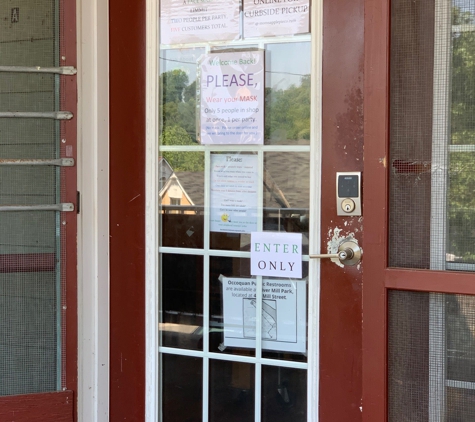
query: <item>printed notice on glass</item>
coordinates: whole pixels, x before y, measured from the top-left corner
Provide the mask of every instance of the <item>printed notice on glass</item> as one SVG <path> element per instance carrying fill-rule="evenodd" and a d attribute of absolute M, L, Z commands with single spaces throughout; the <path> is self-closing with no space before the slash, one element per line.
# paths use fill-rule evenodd
<path fill-rule="evenodd" d="M 243 0 L 244 8 L 244 12 L 243 29 L 245 38 L 291 35 L 301 34 L 309 32 L 309 0 Z"/>
<path fill-rule="evenodd" d="M 160 19 L 161 37 L 160 42 L 163 44 L 179 44 L 214 41 L 229 41 L 238 39 L 240 34 L 239 27 L 239 0 L 229 0 L 225 2 L 221 0 L 161 0 Z"/>
<path fill-rule="evenodd" d="M 275 279 L 263 279 L 262 293 L 263 297 L 261 318 L 262 334 L 262 349 L 267 350 L 302 353 L 306 353 L 306 280 L 294 281 Z M 257 285 L 256 280 L 243 278 L 230 278 L 220 275 L 219 279 L 222 285 L 224 328 L 224 340 L 221 347 L 236 347 L 255 348 L 257 312 L 256 289 Z"/>
<path fill-rule="evenodd" d="M 281 277 L 302 278 L 302 233 L 270 232 L 253 232 L 251 235 L 251 275 L 257 275 L 277 277 Z"/>
<path fill-rule="evenodd" d="M 201 65 L 201 110 L 200 121 L 201 125 L 200 136 L 202 144 L 263 144 L 264 132 L 264 51 L 242 51 L 238 52 L 213 53 L 205 55 Z"/>
<path fill-rule="evenodd" d="M 211 154 L 210 207 L 210 231 L 215 232 L 240 233 L 249 233 L 257 230 L 257 215 L 258 161 L 257 155 L 235 154 Z"/>

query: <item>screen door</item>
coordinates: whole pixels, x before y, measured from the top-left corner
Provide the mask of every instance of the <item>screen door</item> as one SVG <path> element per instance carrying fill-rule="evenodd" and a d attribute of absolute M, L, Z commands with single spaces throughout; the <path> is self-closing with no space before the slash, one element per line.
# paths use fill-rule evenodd
<path fill-rule="evenodd" d="M 308 29 L 292 36 L 253 36 L 223 41 L 192 41 L 163 34 L 159 54 L 159 183 L 159 337 L 160 421 L 307 421 L 316 416 L 308 413 L 308 373 L 317 356 L 308 353 L 317 340 L 315 333 L 309 334 L 307 312 L 313 312 L 315 289 L 317 285 L 316 262 L 309 263 L 309 247 L 320 242 L 310 235 L 315 224 L 314 190 L 318 188 L 310 177 L 319 171 L 316 150 L 319 139 L 311 135 L 312 88 L 312 39 Z M 273 233 L 299 237 L 302 250 L 302 273 L 298 277 L 280 276 L 256 276 L 251 274 L 251 233 Z"/>
<path fill-rule="evenodd" d="M 475 56 L 475 3 L 471 1 L 416 1 L 396 0 L 391 3 L 390 89 L 389 108 L 389 211 L 388 266 L 393 268 L 383 274 L 387 286 L 388 374 L 388 402 L 387 417 L 389 421 L 469 421 L 475 418 L 474 393 L 474 345 L 475 277 L 470 273 L 474 271 L 474 211 L 473 207 L 474 97 L 475 80 L 472 68 Z"/>
<path fill-rule="evenodd" d="M 65 98 L 66 86 L 75 87 L 75 68 L 65 65 L 74 61 L 75 54 L 65 46 L 75 43 L 74 39 L 65 39 L 63 29 L 65 21 L 63 5 L 54 0 L 37 0 L 32 2 L 1 2 L 0 9 L 3 24 L 0 32 L 0 396 L 59 391 L 74 388 L 71 379 L 76 379 L 75 358 L 78 351 L 69 349 L 73 371 L 68 379 L 66 368 L 66 318 L 67 312 L 66 289 L 66 253 L 73 257 L 69 274 L 75 274 L 75 206 L 76 190 L 73 145 L 76 139 L 75 128 L 71 121 L 77 97 L 73 94 Z M 71 234 L 67 250 L 67 233 Z M 77 332 L 74 323 L 71 333 Z M 77 309 L 71 307 L 73 316 Z"/>

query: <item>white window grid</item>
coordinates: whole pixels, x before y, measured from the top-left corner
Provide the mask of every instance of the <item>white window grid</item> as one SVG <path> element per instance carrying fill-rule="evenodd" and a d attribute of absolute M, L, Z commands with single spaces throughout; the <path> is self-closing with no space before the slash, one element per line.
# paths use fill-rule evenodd
<path fill-rule="evenodd" d="M 158 309 L 159 289 L 159 253 L 167 253 L 165 248 L 158 250 L 159 240 L 159 219 L 158 198 L 159 176 L 157 161 L 158 156 L 159 114 L 158 104 L 159 92 L 158 82 L 159 68 L 159 3 L 155 0 L 146 0 L 146 158 L 146 305 L 146 422 L 157 422 L 160 418 L 160 405 L 159 400 L 161 389 L 159 373 L 159 336 L 158 331 L 159 313 Z M 311 35 L 292 37 L 265 38 L 265 44 L 311 40 L 312 50 L 311 64 L 312 74 L 311 132 L 312 148 L 310 148 L 310 158 L 312 165 L 310 169 L 310 207 L 312 214 L 310 221 L 310 242 L 309 246 L 311 253 L 319 252 L 320 224 L 320 194 L 321 176 L 320 172 L 321 152 L 321 108 L 322 54 L 323 2 L 313 0 L 311 10 Z M 319 338 L 319 312 L 320 292 L 319 283 L 320 264 L 319 260 L 311 260 L 309 264 L 309 271 L 314 274 L 308 285 L 308 322 L 307 327 L 309 363 L 304 364 L 307 370 L 307 410 L 308 420 L 318 422 L 319 370 L 318 344 Z M 256 369 L 256 377 L 261 377 L 260 370 L 262 364 L 299 367 L 301 365 L 290 362 L 260 359 L 260 363 Z M 185 351 L 174 349 L 168 353 L 195 355 L 195 351 Z M 229 46 L 248 45 L 249 41 L 237 41 L 225 44 Z M 298 151 L 299 148 L 283 146 L 278 151 Z M 261 146 L 261 153 L 273 150 L 274 146 Z M 256 403 L 260 403 L 260 389 L 256 384 Z M 196 254 L 198 250 L 181 249 L 181 253 Z M 207 375 L 209 359 L 215 357 L 210 354 L 203 369 Z M 246 361 L 246 357 L 234 356 L 230 358 L 236 361 Z M 226 256 L 227 251 L 217 251 L 218 256 Z M 207 407 L 203 412 L 203 420 L 207 421 Z M 260 421 L 260 414 L 256 407 L 256 422 Z M 204 150 L 204 146 L 197 146 L 190 150 Z M 209 43 L 211 48 L 225 43 Z M 204 268 L 204 275 L 209 278 L 208 268 Z M 203 403 L 207 406 L 207 397 L 203 397 Z M 228 359 L 228 356 L 217 355 L 222 359 Z M 189 48 L 202 45 L 185 45 Z M 206 385 L 203 394 L 208 394 Z M 163 347 L 160 352 L 168 352 Z M 207 250 L 208 255 L 215 252 Z M 258 45 L 262 48 L 264 41 Z M 241 152 L 247 149 L 240 147 Z M 176 147 L 170 146 L 169 151 Z M 241 253 L 232 255 L 238 257 Z M 259 350 L 263 351 L 259 343 Z M 174 46 L 178 48 L 186 46 Z"/>
<path fill-rule="evenodd" d="M 284 154 L 288 152 L 306 152 L 310 154 L 311 149 L 310 145 L 208 145 L 182 146 L 164 145 L 159 147 L 159 151 L 203 152 L 205 164 L 204 191 L 204 242 L 203 249 L 169 247 L 160 246 L 157 252 L 203 256 L 204 262 L 203 299 L 203 350 L 200 351 L 159 346 L 157 351 L 162 354 L 170 354 L 201 358 L 203 363 L 203 386 L 202 391 L 203 421 L 208 421 L 209 403 L 209 364 L 211 359 L 253 364 L 255 368 L 255 382 L 254 386 L 255 400 L 255 422 L 261 422 L 261 403 L 262 365 L 308 370 L 308 363 L 288 360 L 271 359 L 262 357 L 262 337 L 258 335 L 255 341 L 255 356 L 246 356 L 235 354 L 222 354 L 209 351 L 209 336 L 210 318 L 209 307 L 210 287 L 210 257 L 217 257 L 250 258 L 250 252 L 219 250 L 213 250 L 210 246 L 210 230 L 209 211 L 211 206 L 210 201 L 210 172 L 211 154 L 223 152 L 255 153 L 258 157 L 258 168 L 259 180 L 263 181 L 264 167 L 264 152 L 280 152 Z M 207 53 L 217 47 L 238 47 L 243 46 L 264 49 L 267 44 L 311 41 L 309 35 L 289 37 L 278 37 L 256 43 L 245 40 L 240 40 L 229 43 L 197 44 L 186 45 L 187 48 L 203 48 Z M 257 285 L 256 294 L 256 327 L 262 327 L 262 276 L 255 277 Z M 258 192 L 258 219 L 257 231 L 263 231 L 263 183 L 260 182 Z M 315 278 L 309 267 L 309 281 Z M 308 262 L 310 258 L 306 254 L 302 259 Z"/>

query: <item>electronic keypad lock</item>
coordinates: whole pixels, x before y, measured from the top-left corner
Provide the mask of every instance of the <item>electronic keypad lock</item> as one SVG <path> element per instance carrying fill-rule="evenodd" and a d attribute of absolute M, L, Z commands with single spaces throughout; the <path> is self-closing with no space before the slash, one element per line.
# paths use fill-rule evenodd
<path fill-rule="evenodd" d="M 336 177 L 337 216 L 361 216 L 361 172 L 337 172 Z"/>

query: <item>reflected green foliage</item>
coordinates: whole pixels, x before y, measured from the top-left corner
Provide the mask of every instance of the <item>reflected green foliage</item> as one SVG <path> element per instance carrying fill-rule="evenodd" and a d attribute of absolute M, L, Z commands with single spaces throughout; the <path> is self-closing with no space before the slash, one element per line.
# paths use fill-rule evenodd
<path fill-rule="evenodd" d="M 203 154 L 199 152 L 182 151 L 178 152 L 172 151 L 164 151 L 162 154 L 175 172 L 186 171 L 201 171 L 204 169 Z M 160 136 L 160 145 L 192 145 L 193 141 L 185 129 L 177 125 L 165 127 Z"/>
<path fill-rule="evenodd" d="M 265 138 L 277 143 L 287 143 L 288 140 L 310 139 L 310 74 L 302 77 L 300 86 L 291 85 L 289 88 L 281 90 L 266 88 Z"/>
<path fill-rule="evenodd" d="M 290 143 L 295 140 L 310 140 L 310 74 L 302 77 L 300 85 L 292 85 L 285 89 L 266 88 L 265 109 L 265 139 L 270 139 L 272 143 Z M 192 145 L 198 143 L 197 136 L 197 115 L 196 80 L 190 83 L 187 74 L 182 70 L 176 69 L 163 73 L 160 77 L 160 85 L 162 89 L 160 101 L 162 123 L 161 127 L 162 135 L 161 139 L 166 139 L 166 145 Z M 180 138 L 174 139 L 173 134 L 180 134 Z M 174 128 L 179 128 L 183 130 L 177 132 Z M 183 131 L 188 135 L 188 139 L 184 136 Z"/>
<path fill-rule="evenodd" d="M 196 83 L 194 80 L 190 85 L 188 76 L 184 71 L 177 69 L 163 73 L 160 77 L 160 85 L 162 89 L 160 97 L 160 104 L 162 120 L 162 133 L 175 126 L 179 127 L 185 130 L 191 140 L 189 144 L 196 143 Z M 182 143 L 178 144 L 168 137 L 169 145 L 185 145 Z M 183 140 L 178 138 L 177 142 Z"/>
<path fill-rule="evenodd" d="M 449 191 L 448 195 L 449 207 L 449 243 L 448 252 L 453 254 L 466 261 L 475 261 L 475 155 L 474 153 L 452 153 L 450 156 L 449 179 Z"/>
<path fill-rule="evenodd" d="M 452 144 L 475 144 L 475 36 L 475 32 L 461 32 L 453 34 L 452 39 L 452 90 L 451 94 L 452 98 L 451 121 Z M 473 24 L 473 15 L 468 12 L 461 12 L 459 8 L 453 8 L 453 19 L 454 25 Z"/>
<path fill-rule="evenodd" d="M 163 73 L 160 77 L 160 85 L 162 90 L 160 97 L 160 105 L 162 120 L 160 139 L 160 145 L 193 145 L 197 143 L 196 136 L 196 82 L 189 83 L 189 79 L 186 73 L 178 69 Z M 203 155 L 198 152 L 186 152 L 164 151 L 162 155 L 176 172 L 183 171 L 204 171 Z"/>
<path fill-rule="evenodd" d="M 455 254 L 457 260 L 462 260 L 466 262 L 475 262 L 475 154 L 468 152 L 450 153 L 448 204 L 449 233 L 448 240 L 448 253 Z M 452 34 L 452 56 L 451 117 L 451 145 L 475 145 L 475 32 L 460 32 Z M 474 15 L 455 6 L 453 10 L 452 25 L 474 24 Z"/>

